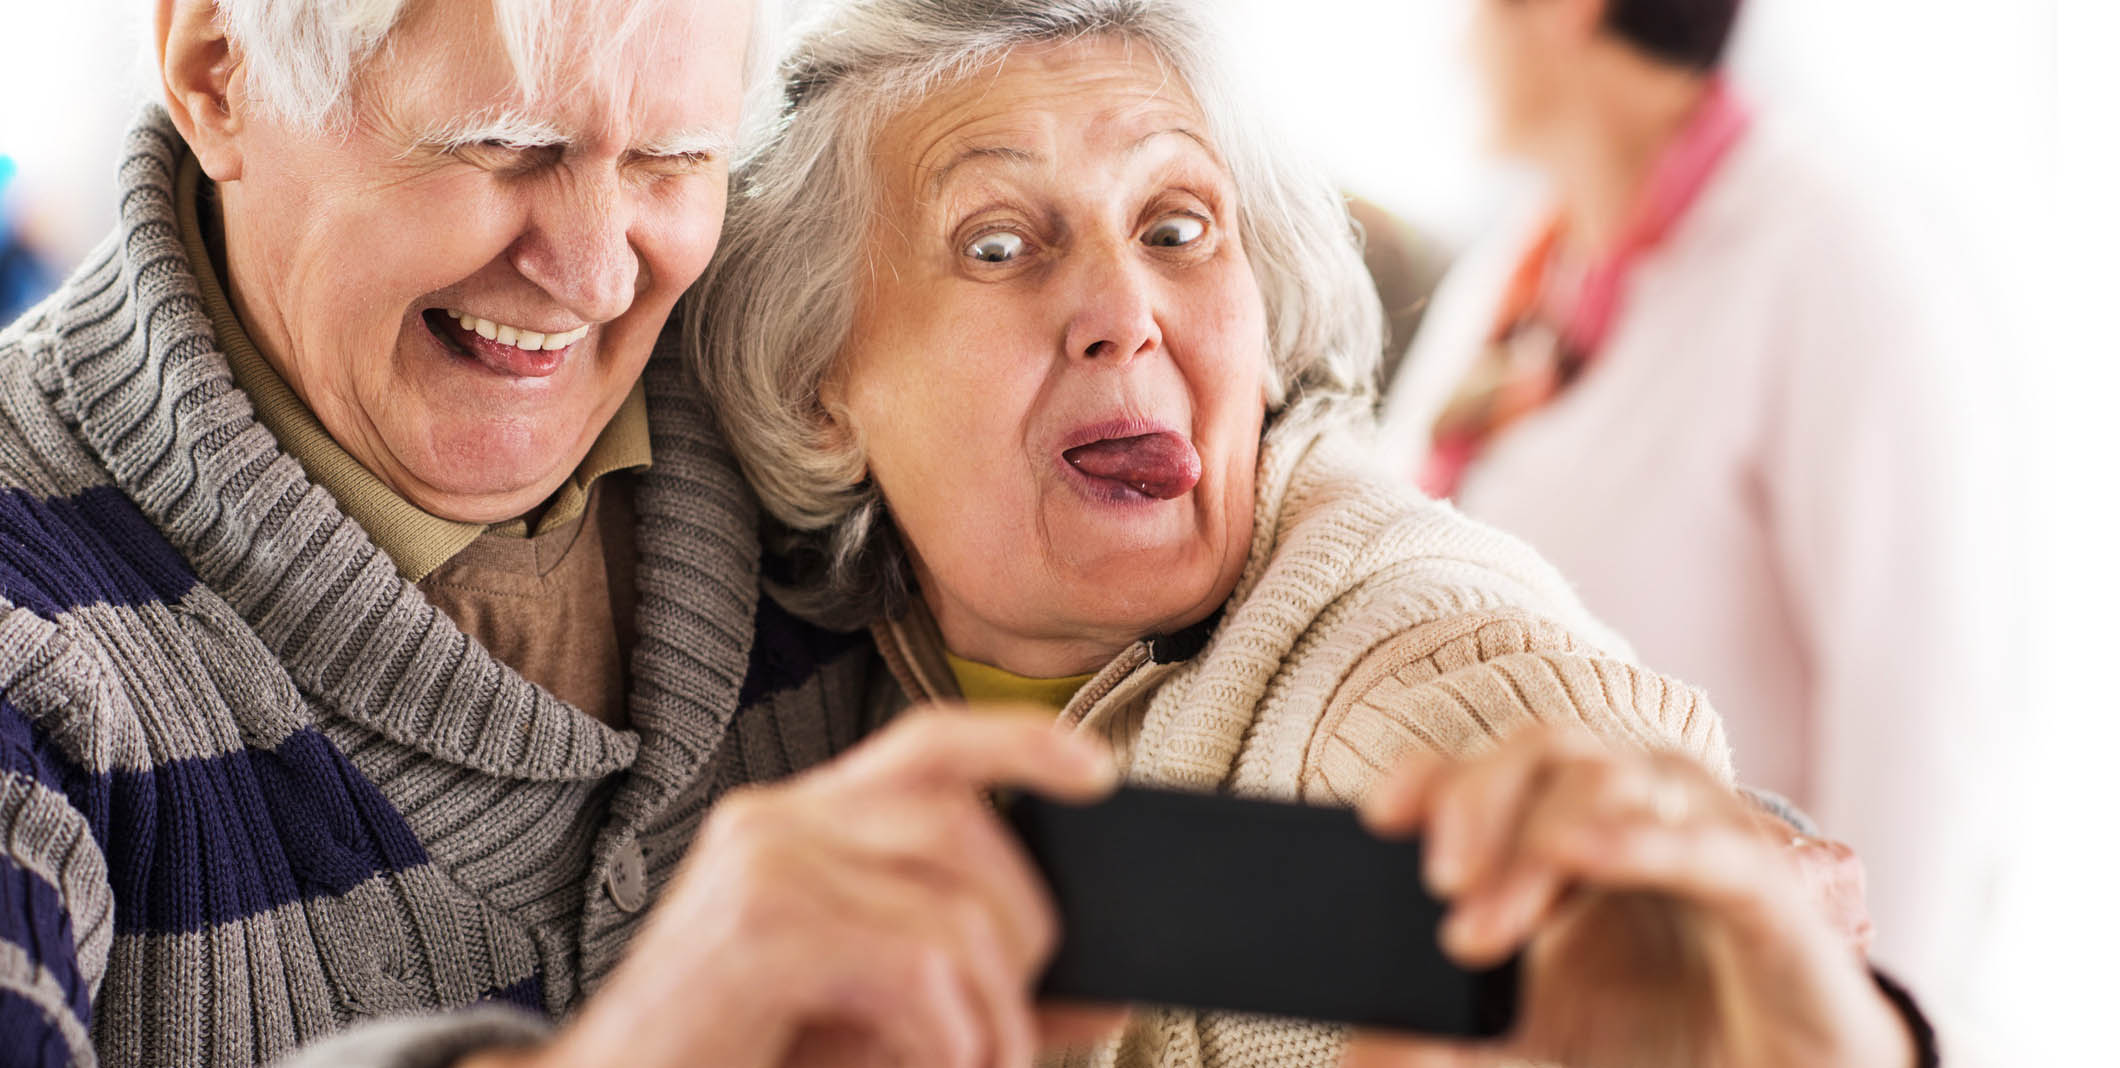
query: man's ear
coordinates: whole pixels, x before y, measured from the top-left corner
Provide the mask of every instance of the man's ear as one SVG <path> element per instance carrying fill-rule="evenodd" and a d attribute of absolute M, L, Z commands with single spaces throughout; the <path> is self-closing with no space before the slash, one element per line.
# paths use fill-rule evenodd
<path fill-rule="evenodd" d="M 155 22 L 155 40 L 165 106 L 179 132 L 199 160 L 206 175 L 217 183 L 241 177 L 242 159 L 239 143 L 244 109 L 238 106 L 241 76 L 239 60 L 220 20 L 213 0 L 157 0 Z"/>

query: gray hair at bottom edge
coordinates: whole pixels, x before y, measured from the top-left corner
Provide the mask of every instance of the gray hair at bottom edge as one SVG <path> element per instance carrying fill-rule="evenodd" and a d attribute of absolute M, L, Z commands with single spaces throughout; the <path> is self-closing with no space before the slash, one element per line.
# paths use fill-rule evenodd
<path fill-rule="evenodd" d="M 794 573 L 780 595 L 790 608 L 820 621 L 851 627 L 903 612 L 911 592 L 908 562 L 859 445 L 831 429 L 818 391 L 850 334 L 874 205 L 873 142 L 888 119 L 937 89 L 988 68 L 1016 48 L 1105 35 L 1148 46 L 1195 97 L 1238 191 L 1240 234 L 1263 295 L 1268 329 L 1270 414 L 1296 406 L 1367 406 L 1373 402 L 1385 320 L 1342 195 L 1318 169 L 1273 148 L 1264 129 L 1238 102 L 1224 53 L 1199 0 L 841 0 L 805 22 L 781 65 L 784 93 L 780 116 L 739 160 L 719 250 L 683 310 L 686 357 L 700 378 L 742 467 L 768 513 L 785 528 L 768 539 Z"/>

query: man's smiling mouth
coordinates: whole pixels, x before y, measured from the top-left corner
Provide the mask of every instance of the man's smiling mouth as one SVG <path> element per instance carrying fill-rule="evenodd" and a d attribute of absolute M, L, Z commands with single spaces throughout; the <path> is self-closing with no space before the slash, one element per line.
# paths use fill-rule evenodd
<path fill-rule="evenodd" d="M 587 336 L 591 328 L 588 324 L 565 331 L 546 333 L 497 322 L 451 308 L 431 308 L 422 313 L 423 322 L 449 352 L 477 363 L 494 373 L 513 378 L 545 378 L 560 370 L 572 346 Z"/>

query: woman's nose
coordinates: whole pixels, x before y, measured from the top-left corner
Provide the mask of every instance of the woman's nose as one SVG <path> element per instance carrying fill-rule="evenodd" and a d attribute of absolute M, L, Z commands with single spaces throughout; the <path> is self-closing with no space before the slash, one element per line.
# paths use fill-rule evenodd
<path fill-rule="evenodd" d="M 570 311 L 593 323 L 616 319 L 632 305 L 640 279 L 641 263 L 629 236 L 634 216 L 620 182 L 612 176 L 603 180 L 582 180 L 563 190 L 555 190 L 549 200 L 535 207 L 529 230 L 517 243 L 513 257 L 517 271 Z"/>
<path fill-rule="evenodd" d="M 1083 265 L 1077 308 L 1068 326 L 1066 345 L 1069 358 L 1106 362 L 1120 367 L 1160 347 L 1162 339 L 1155 311 L 1152 281 L 1140 266 L 1125 261 L 1124 257 L 1111 257 Z"/>

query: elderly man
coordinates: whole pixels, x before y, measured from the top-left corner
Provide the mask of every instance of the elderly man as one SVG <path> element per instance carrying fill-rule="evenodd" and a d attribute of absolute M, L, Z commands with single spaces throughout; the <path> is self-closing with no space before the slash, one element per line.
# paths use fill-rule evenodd
<path fill-rule="evenodd" d="M 968 1031 L 972 1014 L 1024 1030 L 1023 981 L 1051 926 L 1030 878 L 978 804 L 976 783 L 1004 780 L 1077 795 L 1109 778 L 1104 757 L 1037 724 L 916 718 L 846 762 L 700 824 L 718 794 L 819 762 L 857 739 L 870 653 L 856 641 L 803 627 L 760 599 L 755 507 L 690 379 L 656 349 L 669 311 L 714 251 L 747 78 L 765 60 L 748 0 L 320 4 L 314 0 L 160 0 L 155 25 L 163 98 L 127 135 L 119 230 L 64 287 L 0 340 L 0 1064 L 439 1064 L 540 1039 L 546 1014 L 576 1021 L 541 1053 L 574 1062 L 770 1064 L 852 1026 L 925 1051 Z M 664 934 L 624 957 L 653 901 Z"/>

